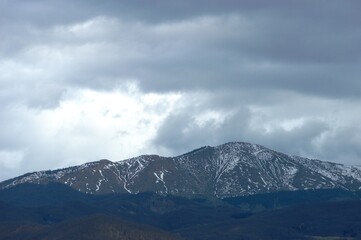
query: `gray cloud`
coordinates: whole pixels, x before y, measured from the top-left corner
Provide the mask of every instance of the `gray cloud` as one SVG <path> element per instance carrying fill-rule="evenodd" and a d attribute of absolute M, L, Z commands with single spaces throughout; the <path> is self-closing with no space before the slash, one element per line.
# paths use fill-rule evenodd
<path fill-rule="evenodd" d="M 160 128 L 154 141 L 155 145 L 164 147 L 175 153 L 180 154 L 189 149 L 205 145 L 217 145 L 225 142 L 241 140 L 260 144 L 275 150 L 290 154 L 350 164 L 360 164 L 361 154 L 359 150 L 361 135 L 357 122 L 360 118 L 359 103 L 352 104 L 348 101 L 316 99 L 305 96 L 296 96 L 292 94 L 279 96 L 283 101 L 278 100 L 267 103 L 252 101 L 247 97 L 242 101 L 242 97 L 238 98 L 240 108 L 230 108 L 236 104 L 231 99 L 231 104 L 226 100 L 219 106 L 208 100 L 214 97 L 213 95 L 193 99 L 188 107 L 184 107 L 181 111 L 169 116 Z M 217 113 L 209 115 L 199 123 L 198 119 L 210 112 Z"/>
<path fill-rule="evenodd" d="M 198 112 L 189 112 L 190 108 L 187 111 L 172 115 L 167 118 L 165 122 L 159 130 L 156 139 L 154 140 L 154 144 L 169 149 L 177 154 L 181 154 L 197 147 L 205 145 L 217 145 L 226 142 L 233 141 L 238 139 L 247 138 L 249 130 L 247 128 L 249 124 L 249 113 L 246 109 L 240 110 L 229 119 L 226 119 L 224 123 L 219 124 L 216 119 L 207 119 L 205 123 L 198 125 L 196 119 Z"/>
<path fill-rule="evenodd" d="M 340 6 L 337 1 L 314 5 L 308 2 L 287 4 L 283 1 L 273 6 L 261 1 L 256 4 L 249 1 L 230 1 L 222 4 L 217 1 L 205 2 L 201 1 L 196 4 L 170 3 L 157 0 L 156 4 L 143 1 L 127 2 L 111 1 L 107 4 L 92 3 L 82 4 L 56 0 L 52 5 L 38 0 L 34 5 L 24 2 L 23 11 L 30 13 L 20 17 L 31 22 L 12 34 L 4 33 L 6 44 L 14 44 L 13 48 L 19 51 L 19 45 L 28 50 L 32 45 L 37 53 L 40 47 L 70 54 L 66 64 L 54 62 L 57 66 L 48 66 L 63 71 L 60 75 L 72 84 L 86 85 L 95 88 L 111 88 L 121 79 L 137 79 L 144 91 L 173 91 L 199 89 L 239 88 L 284 89 L 305 94 L 320 95 L 328 97 L 359 97 L 361 85 L 354 77 L 360 75 L 360 48 L 361 32 L 358 27 L 360 20 L 354 10 L 357 3 L 348 2 Z M 40 25 L 48 21 L 35 19 L 48 14 L 49 19 L 57 19 L 55 16 L 60 15 L 59 19 L 51 25 L 45 26 Z M 77 33 L 71 30 L 73 24 L 88 24 L 88 28 Z M 19 13 L 19 8 L 12 7 L 12 11 Z M 149 20 L 153 18 L 160 18 L 154 22 Z M 177 15 L 172 19 L 168 14 Z M 79 16 L 73 12 L 83 12 Z M 15 38 L 21 33 L 24 37 Z M 66 28 L 55 28 L 60 25 Z M 98 18 L 105 15 L 106 19 Z M 8 31 L 14 31 L 14 26 Z M 44 15 L 37 12 L 44 11 Z"/>
<path fill-rule="evenodd" d="M 252 121 L 253 115 L 248 109 L 240 109 L 228 116 L 221 123 L 217 123 L 214 119 L 210 119 L 200 126 L 193 116 L 197 116 L 200 112 L 183 112 L 177 115 L 171 115 L 161 127 L 155 140 L 155 144 L 164 147 L 180 154 L 187 150 L 204 145 L 218 145 L 226 142 L 237 141 L 245 139 L 250 142 L 257 143 L 282 152 L 291 154 L 304 156 L 305 154 L 311 157 L 318 157 L 309 153 L 314 153 L 317 146 L 313 146 L 313 140 L 329 130 L 328 123 L 318 120 L 310 120 L 291 130 L 286 130 L 280 127 L 275 128 L 268 132 L 263 126 L 252 126 Z M 336 159 L 329 154 L 328 157 L 332 157 L 334 161 Z"/>
<path fill-rule="evenodd" d="M 313 1 L 219 0 L 181 1 L 157 0 L 116 1 L 24 0 L 10 1 L 0 0 L 0 158 L 0 165 L 6 169 L 7 175 L 1 171 L 0 179 L 34 169 L 51 168 L 88 161 L 91 156 L 102 158 L 110 151 L 110 157 L 129 157 L 119 153 L 115 145 L 119 142 L 134 150 L 134 154 L 154 153 L 178 154 L 203 145 L 214 145 L 229 141 L 247 141 L 262 144 L 280 151 L 341 162 L 356 163 L 360 161 L 361 129 L 357 126 L 361 119 L 360 108 L 361 84 L 359 80 L 361 59 L 360 1 Z M 86 140 L 92 138 L 116 142 L 110 146 Z M 146 138 L 132 134 L 149 128 Z M 86 126 L 80 131 L 75 131 L 76 121 Z M 157 102 L 159 98 L 173 103 L 163 105 Z M 110 127 L 102 132 L 96 131 L 104 124 Z M 63 124 L 56 122 L 57 118 L 66 118 Z M 94 103 L 95 112 L 88 106 L 88 102 Z M 132 138 L 130 145 L 125 144 L 125 138 Z M 71 141 L 77 142 L 78 149 L 70 145 Z M 114 97 L 123 94 L 131 98 Z M 87 125 L 81 121 L 93 121 Z M 180 96 L 178 101 L 173 95 Z M 114 126 L 114 135 L 110 130 Z M 112 111 L 106 108 L 111 105 Z"/>

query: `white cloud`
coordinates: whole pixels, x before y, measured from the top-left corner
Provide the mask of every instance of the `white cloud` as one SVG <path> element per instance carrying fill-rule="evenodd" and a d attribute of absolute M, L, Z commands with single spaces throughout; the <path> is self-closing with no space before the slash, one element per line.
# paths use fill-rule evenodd
<path fill-rule="evenodd" d="M 14 177 L 14 173 L 19 173 L 19 168 L 23 159 L 23 152 L 19 151 L 1 150 L 0 148 L 0 170 L 1 168 L 0 175 L 0 181 L 12 177 Z"/>
<path fill-rule="evenodd" d="M 1 165 L 7 169 L 14 169 L 18 167 L 23 159 L 23 153 L 15 151 L 0 151 L 0 165 Z"/>
<path fill-rule="evenodd" d="M 120 160 L 156 150 L 150 144 L 163 120 L 168 116 L 182 96 L 174 93 L 162 94 L 145 94 L 139 91 L 136 85 L 129 84 L 125 87 L 120 87 L 111 91 L 96 91 L 87 89 L 69 90 L 56 108 L 44 109 L 35 109 L 20 107 L 8 108 L 9 116 L 3 127 L 13 129 L 15 124 L 20 135 L 9 132 L 8 141 L 15 141 L 17 149 L 28 149 L 23 155 L 9 154 L 4 157 L 7 150 L 1 155 L 4 159 L 1 163 L 15 173 L 20 169 L 27 171 L 69 166 L 103 158 L 108 158 L 114 160 Z M 2 133 L 3 148 L 6 148 L 6 134 Z M 9 160 L 16 156 L 12 162 Z"/>

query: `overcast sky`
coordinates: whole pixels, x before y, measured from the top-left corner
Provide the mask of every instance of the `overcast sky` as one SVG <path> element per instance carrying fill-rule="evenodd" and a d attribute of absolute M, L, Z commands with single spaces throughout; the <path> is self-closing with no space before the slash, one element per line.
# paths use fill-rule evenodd
<path fill-rule="evenodd" d="M 0 181 L 31 171 L 53 169 L 106 158 L 115 161 L 144 154 L 177 155 L 205 145 L 217 145 L 230 141 L 240 141 L 256 143 L 284 153 L 349 164 L 361 164 L 361 1 L 342 0 L 295 1 L 225 0 L 105 0 L 0 0 Z"/>

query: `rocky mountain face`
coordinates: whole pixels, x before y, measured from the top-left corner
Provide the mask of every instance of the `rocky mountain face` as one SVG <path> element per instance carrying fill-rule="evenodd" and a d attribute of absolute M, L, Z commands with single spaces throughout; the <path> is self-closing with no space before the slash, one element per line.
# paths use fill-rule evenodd
<path fill-rule="evenodd" d="M 120 193 L 128 193 L 153 192 L 163 195 L 173 195 L 191 198 L 197 197 L 220 198 L 242 196 L 280 191 L 288 191 L 312 189 L 326 189 L 339 188 L 353 191 L 361 189 L 361 166 L 351 166 L 287 155 L 258 145 L 240 142 L 233 142 L 214 147 L 206 146 L 176 157 L 163 157 L 155 155 L 145 155 L 117 162 L 112 162 L 108 160 L 102 160 L 81 165 L 53 171 L 43 171 L 31 173 L 0 183 L 0 189 L 9 188 L 22 183 L 31 183 L 44 184 L 52 182 L 59 182 L 70 186 L 82 192 L 93 194 Z"/>

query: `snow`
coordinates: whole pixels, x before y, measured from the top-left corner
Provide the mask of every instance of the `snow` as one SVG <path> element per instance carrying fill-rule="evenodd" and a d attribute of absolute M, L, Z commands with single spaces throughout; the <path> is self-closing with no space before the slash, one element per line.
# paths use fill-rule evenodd
<path fill-rule="evenodd" d="M 96 189 L 95 190 L 96 192 L 99 191 L 101 184 L 104 180 L 105 179 L 99 179 L 96 185 Z"/>
<path fill-rule="evenodd" d="M 153 174 L 156 178 L 156 183 L 160 183 L 161 182 L 165 190 L 166 195 L 168 192 L 168 187 L 167 187 L 165 182 L 164 179 L 165 172 L 167 172 L 166 170 L 162 170 L 158 172 L 154 172 Z M 163 191 L 160 192 L 163 193 Z"/>
<path fill-rule="evenodd" d="M 95 192 L 98 192 L 100 189 L 102 182 L 107 181 L 107 180 L 104 176 L 101 170 L 98 170 L 99 173 L 101 177 L 97 182 L 95 188 L 96 186 Z"/>
<path fill-rule="evenodd" d="M 160 181 L 164 183 L 165 183 L 163 179 L 164 175 L 164 172 L 161 171 L 160 173 L 156 173 L 156 172 L 153 173 L 156 177 L 157 178 L 156 183 L 158 183 Z"/>
<path fill-rule="evenodd" d="M 266 184 L 267 186 L 267 184 L 263 177 L 261 175 L 260 177 L 263 182 L 265 186 Z"/>

